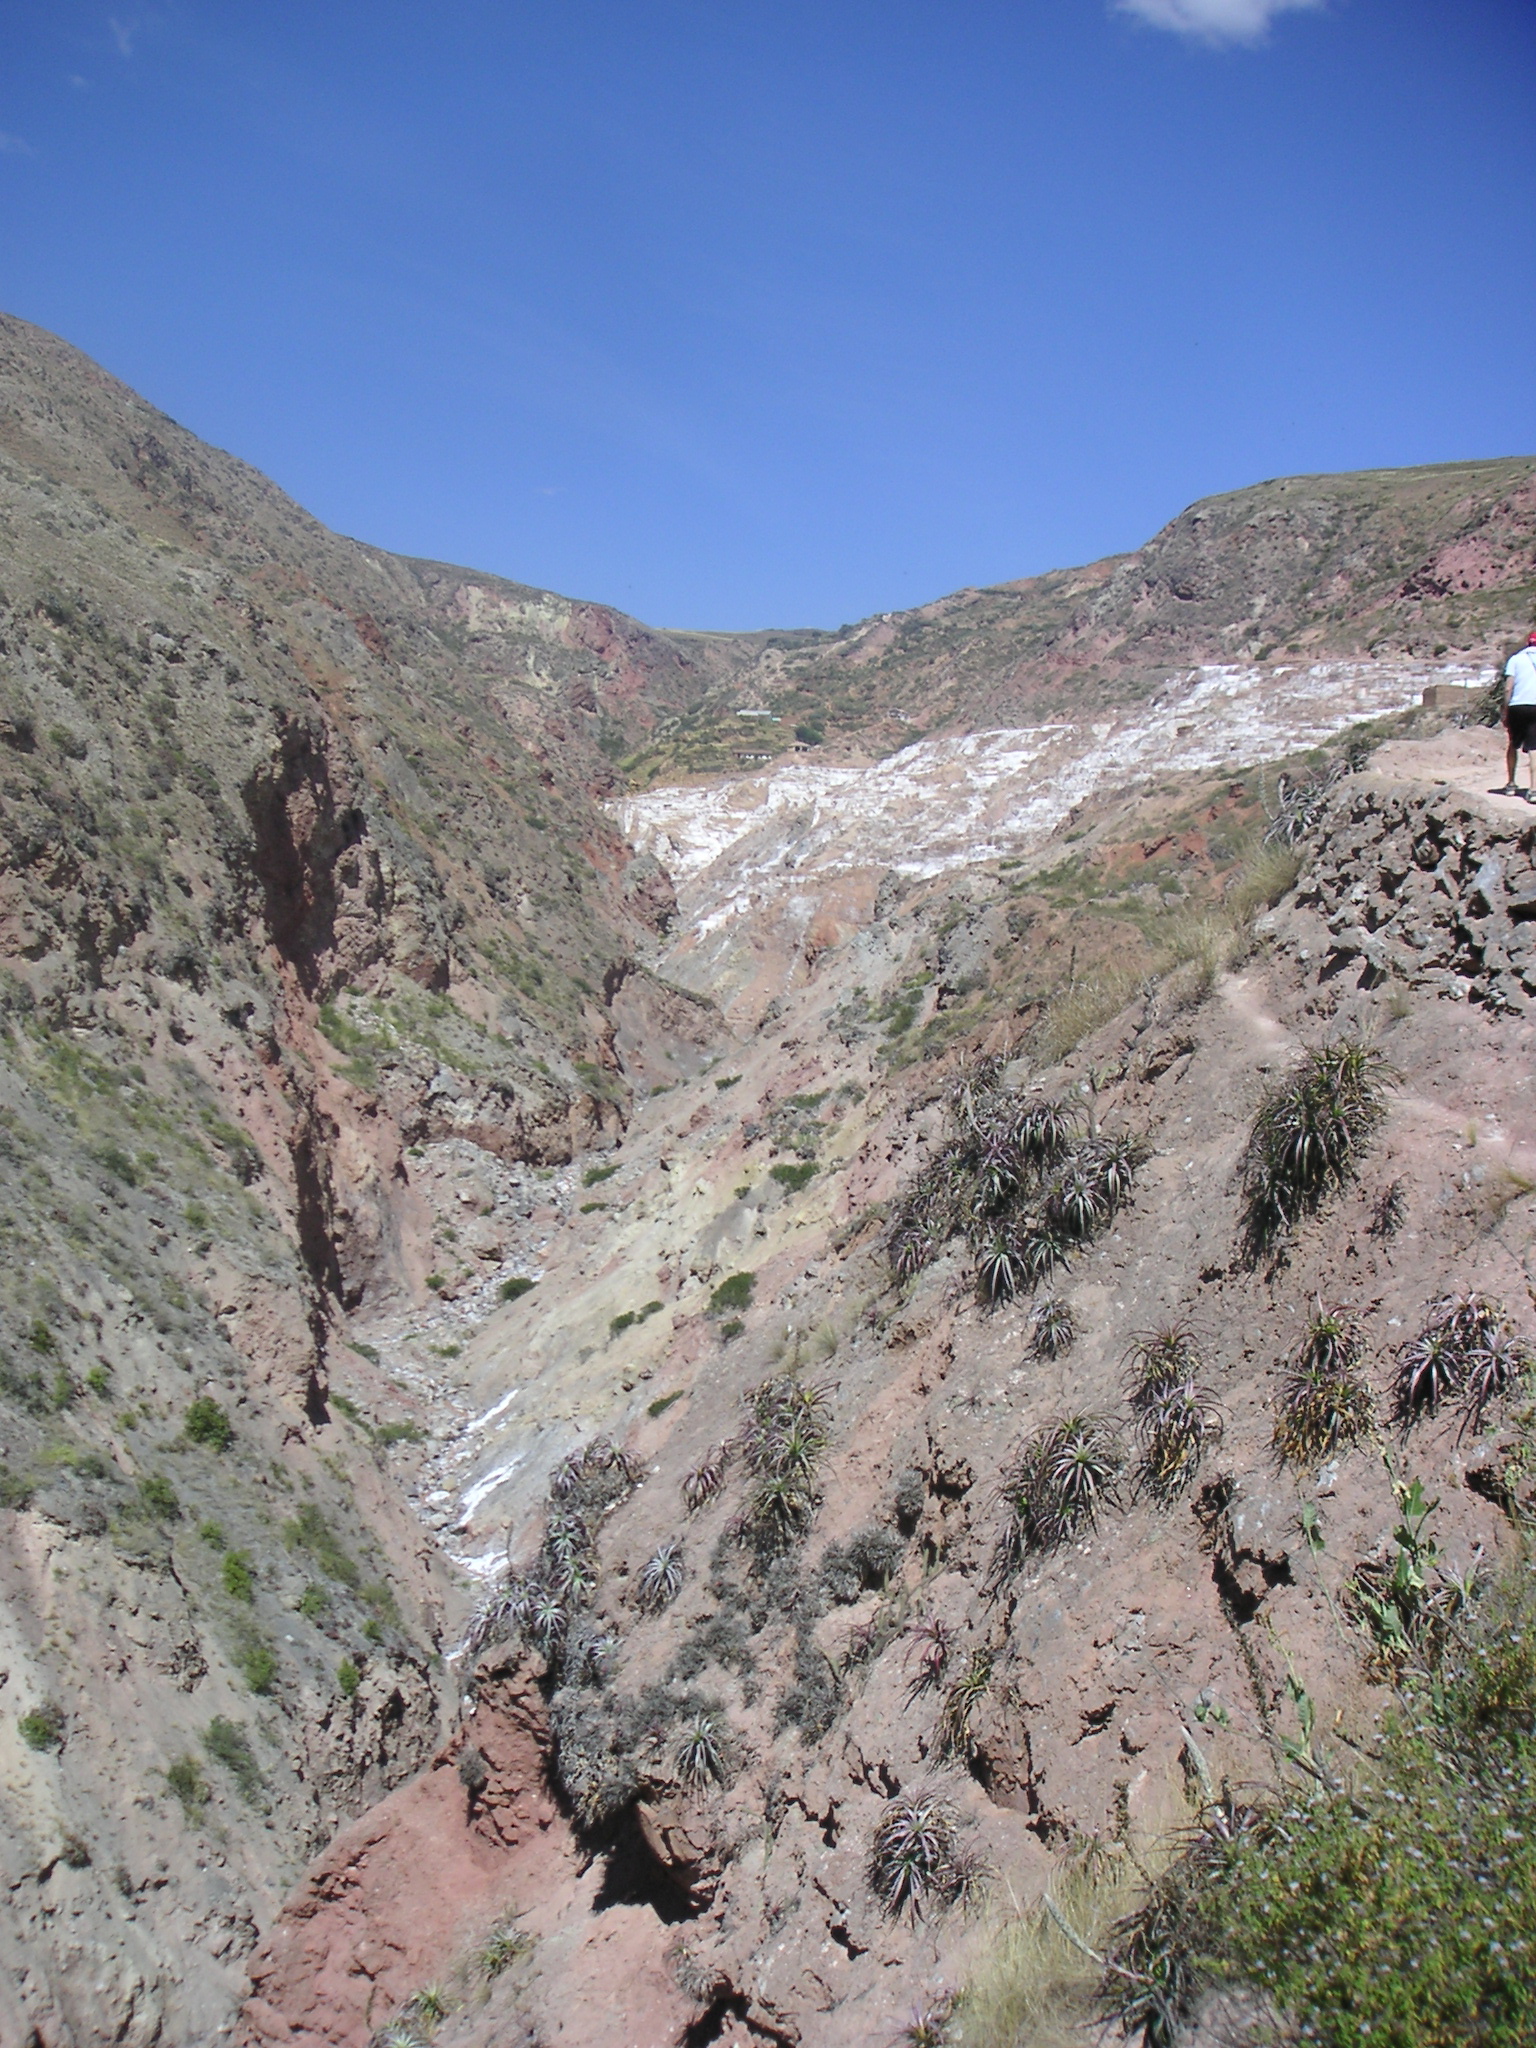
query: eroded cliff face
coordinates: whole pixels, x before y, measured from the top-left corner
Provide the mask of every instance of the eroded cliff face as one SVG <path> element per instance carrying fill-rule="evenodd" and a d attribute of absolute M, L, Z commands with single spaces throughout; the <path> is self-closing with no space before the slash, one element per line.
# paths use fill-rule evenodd
<path fill-rule="evenodd" d="M 61 345 L 9 321 L 0 326 L 0 512 L 6 551 L 0 610 L 0 1010 L 0 1207 L 8 1256 L 0 1286 L 0 1399 L 4 1399 L 4 1671 L 6 2039 L 194 2042 L 226 2032 L 244 1987 L 243 1958 L 307 1860 L 345 1821 L 418 1772 L 443 1739 L 444 1690 L 435 1652 L 446 1581 L 390 1467 L 435 1420 L 407 1389 L 369 1385 L 370 1433 L 344 1422 L 328 1391 L 349 1312 L 495 1289 L 523 1270 L 537 1175 L 616 1135 L 627 1106 L 604 985 L 667 916 L 665 878 L 630 854 L 594 803 L 586 771 L 602 750 L 555 742 L 568 709 L 514 683 L 439 702 L 446 681 L 476 668 L 467 590 L 327 535 L 251 472 L 199 444 Z M 554 678 L 575 687 L 590 656 L 560 608 L 529 626 L 492 618 L 481 634 L 492 669 L 535 627 Z M 469 1232 L 444 1157 L 479 1162 L 509 1226 Z"/>
<path fill-rule="evenodd" d="M 1347 646 L 1349 623 L 1477 598 L 1466 673 L 1524 585 L 1522 469 L 1311 496 L 1245 568 L 1262 505 L 1043 589 L 970 594 L 852 636 L 665 636 L 600 607 L 343 542 L 46 335 L 0 322 L 0 1228 L 0 1513 L 1 2033 L 54 2048 L 229 2039 L 362 2044 L 440 1978 L 442 2043 L 883 2039 L 988 1940 L 985 1918 L 889 1918 L 869 1885 L 872 1834 L 898 1787 L 948 1785 L 999 1901 L 1034 1894 L 1065 1843 L 1181 1813 L 1189 1717 L 1205 1713 L 1213 1768 L 1260 1768 L 1290 1657 L 1318 1698 L 1354 1707 L 1359 1658 L 1328 1631 L 1327 1580 L 1381 1540 L 1393 1502 L 1369 1449 L 1299 1492 L 1268 1461 L 1274 1369 L 1314 1293 L 1355 1304 L 1383 1376 L 1398 1336 L 1437 1288 L 1483 1286 L 1528 1327 L 1529 813 L 1479 796 L 1487 735 L 1396 740 L 1331 794 L 1299 885 L 1255 856 L 1283 755 L 1412 699 L 1425 664 Z M 954 1077 L 977 1057 L 1151 1146 L 1132 1201 L 1061 1282 L 1080 1334 L 1059 1360 L 1032 1357 L 1028 1301 L 986 1311 L 960 1244 L 899 1285 L 888 1260 L 890 1206 L 941 1140 Z M 1199 1333 L 1224 1430 L 1193 1487 L 1161 1508 L 1129 1488 L 1091 1536 L 990 1592 L 1001 1474 L 1027 1432 L 1067 1408 L 1122 1412 L 1122 1357 L 1135 1331 L 1183 1315 Z M 1370 1022 L 1404 1077 L 1366 1176 L 1271 1268 L 1238 1257 L 1235 1165 L 1260 1088 L 1300 1047 Z M 863 745 L 942 679 L 955 737 L 844 780 L 679 791 L 623 814 L 614 762 L 736 702 L 855 678 Z M 752 1548 L 746 1396 L 787 1373 L 819 1390 L 814 1483 L 776 1555 Z M 548 1631 L 496 1629 L 480 1655 L 459 1648 L 485 1590 L 536 1560 L 573 1489 L 595 1489 L 573 1661 Z M 1296 603 L 1304 540 L 1356 579 L 1306 664 L 1260 651 L 1251 610 L 1219 626 L 1224 590 L 1278 576 Z M 1446 1550 L 1497 1540 L 1497 1509 L 1460 1476 L 1501 1452 L 1446 1425 L 1417 1432 L 1412 1452 L 1443 1492 Z M 1128 681 L 1108 719 L 1053 696 L 1092 633 L 1111 634 Z M 1173 561 L 1222 566 L 1181 639 Z M 946 1752 L 938 1717 L 962 1674 L 976 1681 L 963 1741 Z M 1421 587 L 1371 556 L 1373 521 L 1434 577 Z M 1326 1564 L 1297 1548 L 1303 1501 L 1328 1527 Z M 977 733 L 1014 702 L 1050 730 Z M 1370 1205 L 1396 1182 L 1403 1217 L 1381 1236 Z M 1042 633 L 1041 689 L 1009 696 Z M 920 1642 L 949 1646 L 927 1683 Z"/>
<path fill-rule="evenodd" d="M 762 1026 L 721 1045 L 713 1067 L 640 1104 L 610 1165 L 543 1248 L 539 1287 L 488 1320 L 383 1325 L 372 1335 L 386 1358 L 424 1365 L 449 1328 L 463 1349 L 442 1376 L 462 1423 L 428 1461 L 444 1543 L 483 1589 L 534 1568 L 603 1440 L 626 1454 L 638 1483 L 593 1517 L 592 1590 L 566 1612 L 571 1638 L 605 1642 L 599 1668 L 541 1648 L 537 1624 L 455 1664 L 477 1718 L 510 1682 L 548 1700 L 548 1766 L 564 1797 L 550 1839 L 607 1877 L 571 1893 L 529 1875 L 496 1898 L 532 1942 L 515 1984 L 486 1979 L 469 1929 L 379 1979 L 399 2014 L 427 1981 L 451 1988 L 438 2041 L 536 2040 L 857 2043 L 886 2038 L 967 1980 L 1003 1920 L 1088 1841 L 1153 1840 L 1188 1814 L 1198 1779 L 1265 1780 L 1299 1684 L 1322 1716 L 1368 1732 L 1385 1699 L 1368 1675 L 1369 1639 L 1338 1605 L 1352 1570 L 1389 1552 L 1398 1509 L 1383 1451 L 1439 1498 L 1434 1536 L 1456 1570 L 1507 1541 L 1498 1478 L 1515 1437 L 1505 1410 L 1470 1432 L 1453 1413 L 1390 1432 L 1393 1359 L 1439 1296 L 1476 1290 L 1502 1303 L 1526 1340 L 1536 1335 L 1530 1104 L 1536 971 L 1523 941 L 1535 833 L 1527 807 L 1481 795 L 1498 765 L 1494 734 L 1455 731 L 1389 743 L 1328 794 L 1297 884 L 1249 929 L 1232 921 L 1249 868 L 1234 859 L 1249 799 L 1209 776 L 1161 798 L 1178 830 L 1148 835 L 1144 794 L 1122 789 L 1027 865 L 982 863 L 908 893 L 804 962 Z M 1148 1146 L 1131 1201 L 1051 1285 L 1077 1329 L 1059 1358 L 1032 1345 L 1034 1294 L 988 1308 L 962 1240 L 904 1284 L 888 1261 L 891 1209 L 945 1137 L 949 1090 L 983 1050 L 1007 1062 L 1002 1077 Z M 1245 1251 L 1240 1163 L 1259 1099 L 1308 1048 L 1364 1032 L 1397 1071 L 1387 1120 L 1353 1184 L 1264 1258 Z M 1023 1444 L 1055 1417 L 1107 1417 L 1131 1460 L 1112 1508 L 1075 1541 L 997 1577 L 1005 1477 Z M 1275 1462 L 1278 1387 L 1317 1303 L 1348 1309 L 1364 1336 L 1380 1434 L 1304 1473 Z M 912 1918 L 883 1911 L 870 1872 L 876 1829 L 896 1794 L 938 1786 L 956 1804 L 971 1852 L 991 1874 L 990 1906 Z M 1136 1481 L 1125 1360 L 1140 1336 L 1171 1325 L 1191 1335 L 1213 1424 L 1197 1473 L 1164 1498 Z M 826 1427 L 807 1525 L 763 1552 L 747 1451 L 757 1389 L 779 1382 L 819 1388 Z M 646 1989 L 612 2012 L 561 2006 L 619 1930 L 685 1998 L 683 2016 Z M 283 1961 L 286 1919 L 261 1953 L 260 2039 L 362 2042 L 361 2023 L 308 2007 L 292 2034 L 273 2024 L 302 1993 Z M 1085 1029 L 1060 1059 L 1062 947 L 1080 942 Z M 1176 960 L 1135 949 L 1194 919 L 1214 950 Z M 669 1544 L 681 1584 L 658 1612 L 646 1566 Z M 719 1743 L 719 1774 L 689 1768 L 701 1714 Z M 723 1280 L 750 1272 L 749 1300 L 710 1305 Z M 1112 977 L 1129 960 L 1146 968 L 1124 1002 Z M 1172 856 L 1185 892 L 1173 907 L 1158 863 Z M 1091 953 L 1083 903 L 1112 936 Z"/>

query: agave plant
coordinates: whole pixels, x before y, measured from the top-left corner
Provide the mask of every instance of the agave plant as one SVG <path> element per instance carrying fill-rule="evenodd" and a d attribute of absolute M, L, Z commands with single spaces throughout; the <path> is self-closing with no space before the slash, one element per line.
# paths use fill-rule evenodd
<path fill-rule="evenodd" d="M 1047 1212 L 1062 1236 L 1071 1240 L 1084 1241 L 1092 1237 L 1108 1220 L 1111 1212 L 1101 1181 L 1085 1162 L 1075 1158 L 1068 1160 L 1057 1175 L 1047 1201 Z"/>
<path fill-rule="evenodd" d="M 817 1504 L 815 1496 L 802 1483 L 787 1475 L 770 1475 L 763 1478 L 755 1492 L 746 1525 L 749 1533 L 760 1534 L 776 1547 L 782 1547 L 804 1532 L 809 1525 Z"/>
<path fill-rule="evenodd" d="M 1344 1310 L 1325 1311 L 1320 1301 L 1300 1350 L 1282 1384 L 1273 1437 L 1276 1454 L 1285 1462 L 1301 1468 L 1315 1468 L 1336 1451 L 1346 1449 L 1368 1437 L 1372 1426 L 1372 1398 L 1361 1370 L 1365 1344 L 1357 1326 Z"/>
<path fill-rule="evenodd" d="M 494 1643 L 506 1640 L 520 1631 L 526 1621 L 528 1601 L 527 1582 L 514 1574 L 492 1590 L 480 1604 L 467 1628 L 462 1648 L 463 1654 L 473 1661 L 483 1649 Z"/>
<path fill-rule="evenodd" d="M 810 1486 L 825 1445 L 825 1437 L 813 1422 L 805 1418 L 796 1418 L 766 1432 L 760 1450 L 759 1468 L 770 1475 L 788 1477 Z"/>
<path fill-rule="evenodd" d="M 1025 1165 L 1022 1155 L 1007 1133 L 998 1132 L 988 1137 L 980 1149 L 973 1169 L 981 1203 L 989 1210 L 997 1210 L 1005 1205 L 1024 1177 Z"/>
<path fill-rule="evenodd" d="M 1164 1383 L 1142 1403 L 1137 1418 L 1137 1431 L 1142 1447 L 1141 1473 L 1149 1491 L 1160 1501 L 1170 1501 L 1192 1481 L 1207 1449 L 1219 1440 L 1222 1430 L 1221 1416 L 1204 1392 L 1192 1381 Z"/>
<path fill-rule="evenodd" d="M 1395 1391 L 1398 1417 L 1404 1424 L 1422 1415 L 1434 1413 L 1444 1399 L 1460 1387 L 1465 1367 L 1465 1350 L 1452 1329 L 1433 1320 L 1400 1351 Z"/>
<path fill-rule="evenodd" d="M 1308 1054 L 1294 1073 L 1267 1093 L 1254 1120 L 1244 1164 L 1246 1225 L 1251 1245 L 1256 1252 L 1290 1229 L 1330 1191 L 1343 1185 L 1355 1170 L 1359 1156 L 1386 1116 L 1385 1089 L 1395 1077 L 1384 1057 L 1359 1038 L 1346 1038 Z"/>
<path fill-rule="evenodd" d="M 887 1803 L 875 1830 L 870 1863 L 870 1881 L 883 1909 L 893 1917 L 905 1912 L 914 1919 L 953 1900 L 959 1887 L 959 1816 L 952 1804 L 934 1791 L 896 1794 Z"/>
<path fill-rule="evenodd" d="M 674 1539 L 663 1541 L 641 1569 L 636 1586 L 636 1602 L 645 1612 L 658 1613 L 677 1597 L 684 1580 L 684 1561 L 681 1543 Z"/>
<path fill-rule="evenodd" d="M 1057 1514 L 1067 1534 L 1092 1523 L 1111 1491 L 1123 1461 L 1113 1426 L 1101 1417 L 1082 1415 L 1070 1418 L 1053 1430 L 1041 1468 L 1043 1484 L 1053 1498 Z"/>
<path fill-rule="evenodd" d="M 908 1696 L 908 1705 L 924 1691 L 936 1688 L 942 1680 L 954 1641 L 955 1628 L 938 1617 L 932 1616 L 911 1624 L 906 1632 L 908 1646 L 904 1658 L 910 1668 L 915 1660 L 917 1668 Z"/>
<path fill-rule="evenodd" d="M 1059 1296 L 1052 1295 L 1038 1303 L 1032 1315 L 1030 1346 L 1031 1352 L 1037 1357 L 1053 1360 L 1065 1355 L 1075 1341 L 1078 1333 L 1075 1315 L 1068 1303 Z"/>
<path fill-rule="evenodd" d="M 493 1928 L 479 1948 L 476 1959 L 485 1976 L 493 1980 L 529 1952 L 531 1945 L 530 1938 L 509 1921 Z"/>
<path fill-rule="evenodd" d="M 532 1594 L 526 1626 L 528 1633 L 542 1654 L 551 1658 L 568 1633 L 569 1619 L 567 1608 L 554 1588 L 540 1585 Z"/>
<path fill-rule="evenodd" d="M 706 1710 L 694 1716 L 681 1731 L 676 1748 L 676 1768 L 685 1783 L 696 1788 L 725 1778 L 725 1744 L 717 1717 Z"/>
<path fill-rule="evenodd" d="M 1465 1412 L 1461 1432 L 1480 1429 L 1487 1409 L 1530 1369 L 1530 1355 L 1510 1328 L 1501 1306 L 1476 1293 L 1446 1296 L 1431 1305 L 1420 1333 L 1400 1352 L 1396 1392 L 1398 1415 L 1405 1424 L 1422 1414 L 1431 1414 L 1449 1394 L 1461 1393 Z"/>
<path fill-rule="evenodd" d="M 573 1451 L 560 1461 L 553 1470 L 549 1483 L 549 1492 L 552 1499 L 558 1502 L 568 1499 L 577 1487 L 583 1474 L 584 1466 L 583 1455 L 578 1451 Z"/>
<path fill-rule="evenodd" d="M 1469 1351 L 1466 1380 L 1463 1392 L 1466 1414 L 1463 1430 L 1480 1431 L 1486 1410 L 1492 1402 L 1506 1393 L 1530 1370 L 1531 1357 L 1513 1332 L 1506 1328 L 1495 1330 L 1483 1338 Z"/>
<path fill-rule="evenodd" d="M 1075 1247 L 1073 1241 L 1064 1237 L 1048 1220 L 1031 1224 L 1020 1233 L 1016 1242 L 1023 1283 L 1026 1289 L 1033 1289 L 1050 1278 L 1057 1268 L 1066 1266 Z"/>
<path fill-rule="evenodd" d="M 1145 1141 L 1125 1136 L 1098 1139 L 1089 1149 L 1087 1153 L 1097 1177 L 1100 1190 L 1112 1216 L 1129 1198 L 1137 1173 L 1150 1154 Z"/>
<path fill-rule="evenodd" d="M 1027 1158 L 1042 1164 L 1054 1163 L 1068 1152 L 1081 1125 L 1081 1112 L 1077 1105 L 1067 1100 L 1031 1099 L 1022 1106 L 1014 1122 L 1013 1138 L 1021 1153 Z"/>
<path fill-rule="evenodd" d="M 939 1751 L 942 1756 L 969 1759 L 974 1749 L 972 1726 L 974 1716 L 991 1681 L 993 1662 L 991 1654 L 983 1649 L 974 1650 L 964 1671 L 950 1684 L 945 1693 L 938 1720 Z"/>
<path fill-rule="evenodd" d="M 425 2036 L 410 2019 L 398 2018 L 389 2022 L 372 2037 L 371 2048 L 428 2048 Z"/>
<path fill-rule="evenodd" d="M 1008 1232 L 999 1229 L 985 1242 L 978 1256 L 977 1271 L 978 1284 L 985 1298 L 993 1307 L 1011 1301 L 1021 1285 L 1021 1265 L 1016 1242 Z"/>
<path fill-rule="evenodd" d="M 1127 1397 L 1133 1409 L 1139 1410 L 1156 1400 L 1165 1389 L 1193 1381 L 1206 1365 L 1194 1332 L 1183 1322 L 1170 1322 L 1133 1337 L 1125 1359 Z"/>
<path fill-rule="evenodd" d="M 906 1219 L 893 1231 L 889 1246 L 889 1258 L 894 1278 L 906 1282 L 934 1261 L 940 1248 L 937 1235 L 930 1226 L 915 1219 Z"/>
<path fill-rule="evenodd" d="M 1071 1540 L 1091 1525 L 1112 1496 L 1125 1460 L 1117 1431 L 1107 1418 L 1090 1415 L 1067 1417 L 1036 1432 L 1004 1473 L 1001 1491 L 1008 1513 L 989 1579 L 995 1591 L 1032 1551 L 1045 1551 Z"/>
<path fill-rule="evenodd" d="M 723 1485 L 729 1452 L 727 1446 L 721 1445 L 712 1449 L 701 1462 L 683 1477 L 682 1490 L 685 1506 L 690 1514 L 698 1511 L 719 1493 Z"/>

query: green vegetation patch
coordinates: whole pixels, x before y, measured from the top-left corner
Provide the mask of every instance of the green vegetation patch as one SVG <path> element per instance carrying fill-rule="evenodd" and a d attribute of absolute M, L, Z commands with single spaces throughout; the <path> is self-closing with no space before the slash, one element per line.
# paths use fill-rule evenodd
<path fill-rule="evenodd" d="M 220 1452 L 226 1451 L 234 1440 L 234 1428 L 224 1410 L 209 1397 L 203 1396 L 194 1400 L 189 1407 L 183 1426 L 183 1434 L 189 1442 Z"/>
<path fill-rule="evenodd" d="M 359 1590 L 363 1581 L 360 1569 L 330 1528 L 318 1506 L 311 1502 L 301 1506 L 295 1517 L 285 1523 L 282 1530 L 284 1542 L 291 1551 L 302 1552 L 329 1578 L 353 1590 Z"/>
<path fill-rule="evenodd" d="M 244 1725 L 216 1715 L 210 1722 L 201 1739 L 204 1750 L 211 1759 L 230 1773 L 247 1804 L 256 1804 L 262 1789 L 262 1776 Z"/>
<path fill-rule="evenodd" d="M 737 1310 L 744 1310 L 751 1305 L 756 1277 L 752 1272 L 738 1272 L 719 1284 L 711 1295 L 707 1311 L 712 1315 L 720 1315 Z"/>
<path fill-rule="evenodd" d="M 19 1716 L 18 1729 L 24 1741 L 33 1751 L 46 1752 L 62 1749 L 66 1726 L 66 1719 L 63 1708 L 55 1702 L 47 1702 Z"/>
<path fill-rule="evenodd" d="M 770 1169 L 770 1177 L 792 1192 L 802 1191 L 818 1171 L 815 1161 L 793 1164 L 782 1162 L 773 1165 Z"/>

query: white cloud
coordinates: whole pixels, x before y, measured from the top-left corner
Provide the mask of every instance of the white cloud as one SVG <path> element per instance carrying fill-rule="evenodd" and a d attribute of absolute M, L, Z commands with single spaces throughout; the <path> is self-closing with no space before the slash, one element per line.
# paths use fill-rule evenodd
<path fill-rule="evenodd" d="M 1315 9 L 1325 4 L 1325 0 L 1115 0 L 1121 12 L 1132 14 L 1148 24 L 1212 44 L 1253 44 L 1263 39 L 1273 18 L 1282 12 Z"/>
<path fill-rule="evenodd" d="M 119 53 L 125 60 L 133 55 L 133 39 L 141 25 L 136 20 L 120 21 L 115 17 L 108 17 L 108 24 Z"/>
<path fill-rule="evenodd" d="M 0 131 L 0 154 L 11 154 L 29 156 L 35 155 L 33 148 L 21 137 L 6 133 Z"/>

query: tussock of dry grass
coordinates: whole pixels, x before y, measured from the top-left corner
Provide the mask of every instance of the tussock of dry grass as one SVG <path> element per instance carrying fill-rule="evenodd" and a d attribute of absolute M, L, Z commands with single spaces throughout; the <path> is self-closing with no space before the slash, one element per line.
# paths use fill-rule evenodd
<path fill-rule="evenodd" d="M 1142 1882 L 1126 1854 L 1111 1851 L 1089 1867 L 1067 1868 L 1052 1885 L 1050 1894 L 1060 1915 L 1085 1946 L 1075 1946 L 1044 1903 L 1001 1924 L 957 2006 L 949 2036 L 957 2048 L 1077 2048 L 1090 2038 L 1102 1970 L 1084 1948 L 1103 1954 L 1115 1922 L 1133 1908 Z"/>

